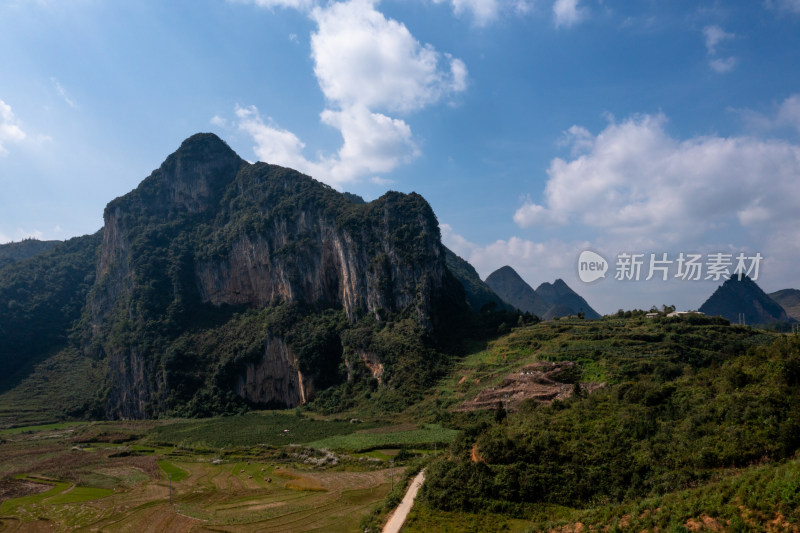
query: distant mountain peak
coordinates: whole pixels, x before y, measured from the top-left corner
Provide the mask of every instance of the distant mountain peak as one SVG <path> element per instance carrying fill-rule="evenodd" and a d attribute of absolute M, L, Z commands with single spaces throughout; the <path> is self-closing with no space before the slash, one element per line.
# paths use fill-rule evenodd
<path fill-rule="evenodd" d="M 574 292 L 561 278 L 557 278 L 553 284 L 553 286 L 560 289 L 565 289 Z"/>
<path fill-rule="evenodd" d="M 572 314 L 584 313 L 585 317 L 592 319 L 600 318 L 600 315 L 578 294 L 573 290 L 560 277 L 552 283 L 543 283 L 536 289 L 536 293 L 546 300 L 552 303 L 553 306 L 544 317 L 551 318 L 557 316 L 566 316 Z"/>
<path fill-rule="evenodd" d="M 204 152 L 208 154 L 219 153 L 226 155 L 236 155 L 229 145 L 214 133 L 197 133 L 185 139 L 174 154 L 195 154 Z"/>
<path fill-rule="evenodd" d="M 787 313 L 781 306 L 771 298 L 748 276 L 734 276 L 727 280 L 704 302 L 699 311 L 711 316 L 721 316 L 737 324 L 742 316 L 747 324 L 767 324 L 777 322 L 784 322 L 789 320 Z"/>
<path fill-rule="evenodd" d="M 586 318 L 599 318 L 600 316 L 583 298 L 574 291 L 560 278 L 555 280 L 552 284 L 547 282 L 543 283 L 534 291 L 511 266 L 504 266 L 494 272 L 486 279 L 486 283 L 503 299 L 523 311 L 527 311 L 535 314 L 541 318 L 549 319 L 562 316 L 575 315 L 582 312 Z"/>
<path fill-rule="evenodd" d="M 529 312 L 541 317 L 547 312 L 551 305 L 535 292 L 531 286 L 526 283 L 512 267 L 507 265 L 500 268 L 491 274 L 486 278 L 485 282 L 498 296 L 518 309 L 525 312 Z"/>

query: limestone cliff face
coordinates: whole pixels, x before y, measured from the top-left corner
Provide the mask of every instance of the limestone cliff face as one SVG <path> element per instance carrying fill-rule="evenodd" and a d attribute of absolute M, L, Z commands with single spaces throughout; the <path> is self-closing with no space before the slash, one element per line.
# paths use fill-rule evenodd
<path fill-rule="evenodd" d="M 314 390 L 313 380 L 304 376 L 298 369 L 297 359 L 289 347 L 282 339 L 270 336 L 265 342 L 263 357 L 256 363 L 249 363 L 238 376 L 235 385 L 235 393 L 254 404 L 261 405 L 276 405 L 282 407 L 291 407 L 305 403 L 313 396 Z"/>
<path fill-rule="evenodd" d="M 97 281 L 89 299 L 93 345 L 107 355 L 110 364 L 107 415 L 136 418 L 160 413 L 170 400 L 170 343 L 190 327 L 199 308 L 262 308 L 281 303 L 297 303 L 309 309 L 343 309 L 350 322 L 370 314 L 380 321 L 395 314 L 412 312 L 421 326 L 430 329 L 436 324 L 436 301 L 448 274 L 438 224 L 430 207 L 420 195 L 391 192 L 370 203 L 361 203 L 293 170 L 262 163 L 247 164 L 214 135 L 202 134 L 190 138 L 134 191 L 109 203 L 104 215 L 104 238 L 97 267 Z M 237 364 L 232 381 L 213 385 L 229 388 L 252 404 L 295 406 L 308 400 L 315 392 L 313 372 L 303 377 L 289 345 L 268 330 L 260 333 L 264 348 L 261 358 Z M 364 354 L 374 374 L 382 363 Z"/>
<path fill-rule="evenodd" d="M 202 300 L 216 304 L 263 306 L 273 301 L 296 301 L 311 305 L 320 304 L 343 308 L 351 319 L 368 312 L 379 318 L 382 312 L 397 312 L 417 303 L 420 322 L 427 322 L 430 310 L 429 291 L 439 290 L 444 272 L 443 255 L 434 218 L 412 220 L 422 236 L 431 236 L 423 244 L 422 255 L 430 261 L 418 264 L 402 256 L 392 242 L 392 226 L 404 216 L 401 198 L 378 199 L 382 212 L 381 225 L 358 229 L 357 233 L 338 226 L 319 209 L 307 208 L 298 212 L 295 221 L 280 220 L 270 230 L 254 235 L 240 235 L 232 245 L 229 253 L 218 259 L 198 262 L 196 270 L 197 284 Z M 292 245 L 298 235 L 302 235 L 303 246 Z M 417 287 L 426 289 L 418 296 Z"/>

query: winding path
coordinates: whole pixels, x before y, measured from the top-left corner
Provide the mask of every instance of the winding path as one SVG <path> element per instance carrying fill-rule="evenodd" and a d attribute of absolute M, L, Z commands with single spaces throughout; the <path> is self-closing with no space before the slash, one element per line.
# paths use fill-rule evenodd
<path fill-rule="evenodd" d="M 413 503 L 418 491 L 423 484 L 425 471 L 422 469 L 412 481 L 403 499 L 391 516 L 389 520 L 382 530 L 382 533 L 398 533 L 402 527 L 413 505 Z"/>

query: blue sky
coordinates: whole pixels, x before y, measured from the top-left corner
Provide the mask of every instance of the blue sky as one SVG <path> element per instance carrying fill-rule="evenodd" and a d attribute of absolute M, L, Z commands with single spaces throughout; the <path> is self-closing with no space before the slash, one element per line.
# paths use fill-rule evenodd
<path fill-rule="evenodd" d="M 680 253 L 762 255 L 758 283 L 768 291 L 800 286 L 800 0 L 720 2 L 573 0 L 420 0 L 323 2 L 312 0 L 195 0 L 189 1 L 3 0 L 0 11 L 0 243 L 25 238 L 62 239 L 99 230 L 105 203 L 133 189 L 193 132 L 214 131 L 243 157 L 293 167 L 334 186 L 373 199 L 389 189 L 420 192 L 432 205 L 441 223 L 445 243 L 475 266 L 483 277 L 509 263 L 533 286 L 562 277 L 600 311 L 665 304 L 696 309 L 721 281 L 679 279 L 671 269 L 668 280 L 613 280 L 619 253 L 639 253 L 676 260 Z M 586 285 L 578 279 L 577 257 L 586 248 L 600 253 L 611 266 L 607 277 Z"/>

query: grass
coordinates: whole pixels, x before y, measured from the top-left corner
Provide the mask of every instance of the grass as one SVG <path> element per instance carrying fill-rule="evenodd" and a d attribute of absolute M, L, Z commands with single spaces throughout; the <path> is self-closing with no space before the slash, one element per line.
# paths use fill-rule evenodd
<path fill-rule="evenodd" d="M 114 491 L 109 489 L 90 487 L 73 487 L 72 489 L 60 493 L 52 497 L 45 499 L 45 503 L 53 505 L 60 504 L 75 503 L 96 500 L 112 495 Z"/>
<path fill-rule="evenodd" d="M 65 349 L 41 363 L 14 388 L 0 394 L 0 428 L 14 428 L 20 426 L 42 425 L 63 422 L 70 412 L 82 413 L 85 407 L 95 401 L 94 393 L 98 390 L 106 372 L 105 363 L 97 362 L 71 349 Z"/>
<path fill-rule="evenodd" d="M 179 482 L 185 479 L 189 476 L 188 472 L 176 466 L 172 463 L 166 460 L 159 460 L 158 464 L 162 471 L 174 482 Z"/>
<path fill-rule="evenodd" d="M 61 422 L 36 425 L 28 425 L 4 429 L 0 429 L 0 436 L 17 435 L 23 433 L 29 433 L 42 431 L 55 430 L 69 429 L 90 423 L 89 422 L 73 421 L 71 422 Z"/>
<path fill-rule="evenodd" d="M 180 420 L 157 427 L 150 433 L 149 440 L 155 443 L 213 448 L 265 445 L 272 446 L 282 446 L 292 444 L 305 444 L 333 436 L 351 433 L 355 430 L 378 426 L 378 424 L 370 423 L 355 425 L 345 421 L 317 420 L 303 416 L 282 412 L 261 412 L 242 415 L 195 420 Z"/>
<path fill-rule="evenodd" d="M 53 427 L 34 433 L 10 434 L 0 445 L 0 467 L 10 471 L 21 466 L 20 457 L 24 458 L 31 471 L 40 471 L 48 477 L 18 477 L 50 484 L 46 491 L 5 501 L 0 506 L 0 516 L 17 521 L 22 530 L 39 527 L 62 531 L 85 530 L 189 530 L 200 518 L 209 529 L 240 530 L 356 532 L 361 519 L 382 504 L 390 488 L 390 475 L 382 466 L 359 463 L 352 469 L 345 465 L 330 469 L 298 464 L 282 451 L 257 446 L 252 449 L 238 449 L 217 464 L 211 461 L 218 455 L 184 449 L 150 447 L 157 456 L 179 452 L 180 460 L 137 455 L 111 457 L 120 447 L 94 447 L 89 451 L 72 448 L 73 433 L 52 433 Z M 116 434 L 116 430 L 138 430 L 139 435 L 154 430 L 147 422 L 102 422 L 81 431 L 89 435 Z M 76 479 L 102 479 L 111 484 L 105 488 L 77 483 Z M 169 505 L 165 476 L 172 474 L 173 507 Z M 154 470 L 139 470 L 147 462 L 152 463 Z M 142 446 L 137 440 L 130 448 Z M 66 479 L 53 479 L 57 475 Z"/>
<path fill-rule="evenodd" d="M 4 501 L 0 506 L 0 515 L 12 515 L 21 507 L 39 503 L 51 497 L 54 497 L 68 489 L 71 484 L 64 482 L 51 482 L 53 487 L 47 491 L 36 494 L 29 495 Z M 34 479 L 38 482 L 45 482 L 40 479 Z"/>
<path fill-rule="evenodd" d="M 431 446 L 435 444 L 448 444 L 454 440 L 459 431 L 444 428 L 437 424 L 425 424 L 422 428 L 390 432 L 376 432 L 360 431 L 344 435 L 338 435 L 312 442 L 311 446 L 317 448 L 323 448 L 361 452 L 381 448 L 427 446 Z"/>

